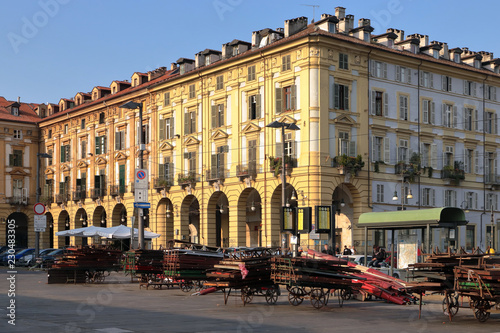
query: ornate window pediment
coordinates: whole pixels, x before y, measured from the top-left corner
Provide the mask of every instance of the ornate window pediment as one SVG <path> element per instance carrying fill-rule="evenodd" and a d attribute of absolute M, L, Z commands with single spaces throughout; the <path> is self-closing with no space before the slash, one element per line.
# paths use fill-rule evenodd
<path fill-rule="evenodd" d="M 125 160 L 127 159 L 127 155 L 124 152 L 120 151 L 121 152 L 117 152 L 114 157 L 117 160 Z"/>
<path fill-rule="evenodd" d="M 350 116 L 346 115 L 340 115 L 334 119 L 335 124 L 336 123 L 343 124 L 351 126 L 351 125 L 355 125 L 356 123 Z"/>
<path fill-rule="evenodd" d="M 160 144 L 159 149 L 163 151 L 173 150 L 174 148 L 175 147 L 168 142 L 165 141 Z"/>
<path fill-rule="evenodd" d="M 261 127 L 253 123 L 250 123 L 243 128 L 242 132 L 245 134 L 251 133 L 253 132 L 257 132 L 261 130 Z"/>
<path fill-rule="evenodd" d="M 69 165 L 67 164 L 63 164 L 61 167 L 61 171 L 64 172 L 69 172 L 71 169 Z"/>
<path fill-rule="evenodd" d="M 81 160 L 79 162 L 78 160 L 77 167 L 80 168 L 87 168 L 88 166 L 88 165 L 85 161 Z"/>
<path fill-rule="evenodd" d="M 200 141 L 194 137 L 192 136 L 191 136 L 185 141 L 185 145 L 199 145 L 200 143 Z"/>
<path fill-rule="evenodd" d="M 292 117 L 288 115 L 284 115 L 286 116 L 282 116 L 279 120 L 278 118 L 277 121 L 286 123 L 290 124 L 295 123 L 293 124 L 297 123 L 297 120 Z"/>
<path fill-rule="evenodd" d="M 21 168 L 15 168 L 10 172 L 8 173 L 12 176 L 26 176 L 30 175 Z"/>
<path fill-rule="evenodd" d="M 223 131 L 219 129 L 213 134 L 211 139 L 213 140 L 226 139 L 228 138 L 228 134 Z"/>
<path fill-rule="evenodd" d="M 107 160 L 103 157 L 99 156 L 98 158 L 97 156 L 95 163 L 99 165 L 102 165 L 107 164 Z"/>

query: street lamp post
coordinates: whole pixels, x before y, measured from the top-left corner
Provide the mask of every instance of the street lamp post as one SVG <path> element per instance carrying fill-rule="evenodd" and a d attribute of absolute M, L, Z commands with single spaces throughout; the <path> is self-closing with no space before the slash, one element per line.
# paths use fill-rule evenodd
<path fill-rule="evenodd" d="M 404 178 L 402 175 L 401 184 L 401 210 L 404 210 L 404 200 L 405 188 L 405 184 L 408 184 L 408 189 L 409 187 L 408 193 L 406 196 L 407 199 L 411 199 L 413 198 L 409 182 L 404 180 Z M 398 199 L 398 195 L 396 190 L 392 199 L 393 201 L 397 201 Z"/>
<path fill-rule="evenodd" d="M 39 201 L 41 189 L 40 186 L 40 158 L 49 158 L 53 157 L 49 154 L 45 153 L 37 153 L 37 159 L 36 180 L 36 203 L 40 202 Z M 39 244 L 40 232 L 36 230 L 35 247 L 35 258 L 38 257 L 40 248 Z"/>
<path fill-rule="evenodd" d="M 292 130 L 301 130 L 298 126 L 293 123 L 286 123 L 275 120 L 271 123 L 265 126 L 271 128 L 281 128 L 281 133 L 282 149 L 281 153 L 282 157 L 282 170 L 281 174 L 282 190 L 282 201 L 281 214 L 281 218 L 283 218 L 283 208 L 286 204 L 286 195 L 285 191 L 286 187 L 286 173 L 285 160 L 284 162 L 285 156 L 285 129 Z"/>
<path fill-rule="evenodd" d="M 142 133 L 139 133 L 139 169 L 143 169 L 144 166 L 143 161 L 143 152 L 145 148 L 143 141 L 142 130 L 142 120 L 143 116 L 142 103 L 132 102 L 134 101 L 130 101 L 120 106 L 122 108 L 136 110 L 134 109 L 139 109 L 139 129 Z M 138 248 L 140 249 L 144 249 L 144 220 L 143 215 L 142 208 L 137 208 L 139 217 L 138 226 L 138 243 L 139 241 Z"/>

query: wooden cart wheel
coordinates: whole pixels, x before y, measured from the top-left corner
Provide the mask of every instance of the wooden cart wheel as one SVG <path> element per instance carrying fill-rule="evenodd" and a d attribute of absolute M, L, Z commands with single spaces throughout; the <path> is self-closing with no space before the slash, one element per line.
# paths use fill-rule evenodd
<path fill-rule="evenodd" d="M 181 282 L 179 285 L 180 289 L 184 292 L 188 292 L 192 290 L 193 286 L 193 283 L 189 281 L 185 281 L 187 282 Z"/>
<path fill-rule="evenodd" d="M 342 300 L 349 300 L 351 299 L 353 294 L 351 289 L 342 289 L 340 293 Z"/>
<path fill-rule="evenodd" d="M 289 292 L 288 299 L 290 304 L 294 306 L 298 306 L 299 305 L 303 302 L 304 296 L 304 290 L 301 288 L 296 286 L 289 288 Z"/>
<path fill-rule="evenodd" d="M 484 300 L 480 300 L 479 302 L 478 300 L 474 311 L 474 315 L 476 319 L 480 322 L 486 322 L 489 318 L 491 313 L 487 311 L 491 308 L 489 302 Z"/>
<path fill-rule="evenodd" d="M 273 287 L 267 289 L 266 292 L 265 296 L 266 302 L 270 305 L 275 305 L 278 299 L 278 291 L 276 287 L 275 286 L 271 286 Z"/>
<path fill-rule="evenodd" d="M 253 293 L 250 288 L 246 287 L 245 287 L 241 289 L 241 298 L 244 304 L 244 305 L 250 303 L 253 299 Z"/>
<path fill-rule="evenodd" d="M 448 306 L 447 304 L 446 297 L 448 297 L 449 307 L 451 313 L 451 317 L 455 316 L 459 309 L 459 306 L 458 297 L 451 294 L 448 294 L 448 296 L 445 295 L 442 302 L 442 306 L 444 315 L 449 316 L 448 311 Z"/>
<path fill-rule="evenodd" d="M 325 305 L 326 301 L 325 294 L 322 289 L 313 289 L 311 292 L 310 297 L 311 303 L 316 309 L 320 309 L 321 308 Z"/>

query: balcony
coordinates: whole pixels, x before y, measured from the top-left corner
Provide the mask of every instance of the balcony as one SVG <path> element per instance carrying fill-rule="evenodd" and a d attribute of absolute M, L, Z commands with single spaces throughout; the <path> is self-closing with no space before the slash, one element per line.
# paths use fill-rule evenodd
<path fill-rule="evenodd" d="M 42 194 L 44 195 L 40 196 L 39 201 L 40 202 L 46 205 L 46 206 L 50 206 L 54 201 L 54 196 L 51 194 Z"/>
<path fill-rule="evenodd" d="M 241 164 L 236 166 L 236 175 L 242 179 L 247 177 L 251 177 L 255 179 L 257 175 L 257 169 L 256 162 L 251 162 L 247 164 Z"/>
<path fill-rule="evenodd" d="M 55 198 L 55 202 L 58 204 L 66 203 L 69 199 L 69 194 L 63 193 L 58 193 L 60 194 L 56 194 Z"/>
<path fill-rule="evenodd" d="M 178 176 L 178 185 L 181 186 L 186 186 L 195 184 L 198 180 L 199 182 L 199 176 L 198 174 L 189 172 L 190 173 L 180 174 Z"/>
<path fill-rule="evenodd" d="M 106 195 L 106 191 L 103 187 L 103 189 L 100 188 L 90 189 L 91 199 L 93 199 L 93 200 L 104 197 Z"/>
<path fill-rule="evenodd" d="M 86 192 L 87 191 L 83 190 L 72 191 L 72 197 L 73 201 L 76 201 L 85 200 L 86 196 Z"/>
<path fill-rule="evenodd" d="M 455 161 L 453 166 L 448 165 L 444 167 L 442 171 L 441 172 L 441 179 L 446 180 L 448 180 L 450 185 L 458 185 L 460 181 L 465 179 L 465 172 L 463 168 L 463 163 L 458 161 Z"/>
<path fill-rule="evenodd" d="M 500 175 L 492 174 L 486 174 L 485 177 L 485 183 L 491 185 L 500 185 Z"/>
<path fill-rule="evenodd" d="M 206 180 L 210 183 L 214 182 L 219 181 L 223 182 L 226 177 L 225 170 L 224 166 L 220 167 L 213 167 L 206 171 Z"/>
<path fill-rule="evenodd" d="M 8 197 L 6 198 L 6 202 L 12 205 L 27 205 L 28 203 L 28 198 L 27 196 L 19 195 L 20 196 L 15 195 L 17 196 Z"/>
<path fill-rule="evenodd" d="M 360 154 L 356 157 L 352 157 L 345 154 L 339 156 L 335 156 L 332 160 L 332 167 L 338 168 L 340 174 L 346 174 L 356 175 L 364 166 L 364 162 Z"/>
<path fill-rule="evenodd" d="M 111 185 L 110 188 L 110 195 L 112 196 L 116 196 L 120 195 L 120 196 L 124 195 L 125 192 L 126 194 L 126 185 L 124 184 L 122 185 Z"/>
<path fill-rule="evenodd" d="M 158 190 L 165 189 L 169 189 L 173 184 L 172 178 L 168 177 L 158 177 L 153 179 L 153 187 Z"/>
<path fill-rule="evenodd" d="M 282 166 L 282 158 L 280 157 L 274 157 L 270 156 L 269 161 L 270 171 L 274 172 L 275 177 L 277 177 L 281 174 Z M 297 159 L 293 157 L 287 155 L 286 157 L 285 155 L 285 172 L 289 175 L 293 172 L 293 168 L 297 166 Z"/>
<path fill-rule="evenodd" d="M 418 164 L 408 163 L 408 164 L 401 162 L 400 162 L 395 165 L 395 174 L 400 175 L 401 175 L 405 178 L 407 178 L 410 183 L 414 182 L 416 177 L 421 175 L 421 171 L 420 167 Z"/>

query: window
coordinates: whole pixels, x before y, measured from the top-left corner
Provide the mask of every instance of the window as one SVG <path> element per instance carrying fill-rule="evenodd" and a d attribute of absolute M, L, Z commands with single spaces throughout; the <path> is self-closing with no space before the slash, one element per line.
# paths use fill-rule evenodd
<path fill-rule="evenodd" d="M 219 127 L 224 126 L 224 105 L 222 104 L 218 104 L 216 105 L 212 105 L 211 108 L 211 128 L 215 128 Z"/>
<path fill-rule="evenodd" d="M 223 75 L 221 75 L 216 77 L 216 90 L 220 90 L 224 88 L 224 80 Z"/>
<path fill-rule="evenodd" d="M 485 98 L 489 100 L 496 101 L 496 87 L 492 86 L 486 86 L 485 91 Z"/>
<path fill-rule="evenodd" d="M 22 139 L 22 130 L 14 129 L 13 132 L 13 138 L 16 139 Z"/>
<path fill-rule="evenodd" d="M 174 166 L 172 162 L 170 157 L 164 157 L 163 163 L 159 163 L 159 172 L 158 174 L 160 178 L 167 180 L 172 181 L 174 176 Z"/>
<path fill-rule="evenodd" d="M 183 154 L 186 161 L 187 167 L 187 169 L 189 173 L 194 175 L 196 172 L 196 153 L 194 152 L 188 152 Z"/>
<path fill-rule="evenodd" d="M 399 109 L 400 119 L 403 120 L 407 121 L 409 119 L 408 116 L 408 96 L 400 95 L 399 98 Z"/>
<path fill-rule="evenodd" d="M 115 132 L 115 150 L 121 150 L 125 149 L 125 130 L 121 130 L 123 131 L 119 131 Z"/>
<path fill-rule="evenodd" d="M 496 153 L 492 152 L 486 152 L 484 158 L 484 170 L 485 180 L 488 184 L 496 180 L 497 171 L 498 165 L 496 155 Z"/>
<path fill-rule="evenodd" d="M 22 157 L 23 153 L 22 150 L 13 150 L 13 153 L 9 155 L 9 166 L 14 167 L 18 167 L 22 166 Z"/>
<path fill-rule="evenodd" d="M 401 162 L 408 163 L 409 161 L 408 144 L 408 140 L 400 139 L 399 142 L 398 151 L 397 149 L 398 155 L 398 159 L 397 157 L 398 162 L 403 161 Z"/>
<path fill-rule="evenodd" d="M 11 114 L 15 116 L 19 116 L 19 108 L 14 106 L 11 109 Z"/>
<path fill-rule="evenodd" d="M 63 133 L 66 134 L 68 134 L 69 130 L 69 126 L 70 125 L 66 124 L 65 123 Z"/>
<path fill-rule="evenodd" d="M 334 108 L 336 109 L 345 110 L 349 110 L 349 87 L 345 85 L 338 84 L 334 84 Z"/>
<path fill-rule="evenodd" d="M 450 128 L 456 128 L 457 124 L 457 107 L 452 105 L 447 104 L 443 104 L 442 107 L 442 126 Z"/>
<path fill-rule="evenodd" d="M 149 143 L 149 125 L 147 124 L 143 124 L 140 133 L 141 137 L 139 138 L 138 136 L 138 143 L 147 144 Z"/>
<path fill-rule="evenodd" d="M 170 105 L 170 92 L 165 92 L 164 95 L 164 101 L 163 105 L 166 106 Z"/>
<path fill-rule="evenodd" d="M 452 146 L 445 146 L 445 150 L 443 154 L 443 167 L 448 166 L 454 166 L 454 147 Z"/>
<path fill-rule="evenodd" d="M 475 96 L 476 96 L 476 83 L 471 81 L 464 80 L 464 95 Z"/>
<path fill-rule="evenodd" d="M 348 56 L 347 54 L 339 53 L 339 68 L 347 70 L 348 68 Z"/>
<path fill-rule="evenodd" d="M 70 145 L 68 144 L 66 145 L 61 146 L 61 154 L 60 152 L 61 163 L 69 162 L 71 157 L 70 150 Z"/>
<path fill-rule="evenodd" d="M 411 83 L 411 71 L 409 68 L 400 66 L 396 66 L 396 81 L 404 83 Z"/>
<path fill-rule="evenodd" d="M 81 120 L 81 126 L 80 126 L 83 131 L 85 128 L 85 118 L 84 118 L 82 119 Z"/>
<path fill-rule="evenodd" d="M 466 206 L 460 208 L 467 209 L 477 209 L 478 205 L 478 193 L 474 192 L 466 192 L 465 195 L 465 201 Z"/>
<path fill-rule="evenodd" d="M 444 76 L 443 74 L 442 79 L 442 89 L 443 91 L 447 91 L 451 92 L 452 90 L 452 78 L 448 76 Z"/>
<path fill-rule="evenodd" d="M 474 151 L 471 149 L 464 149 L 464 172 L 467 173 L 472 173 L 473 168 L 474 156 Z"/>
<path fill-rule="evenodd" d="M 467 251 L 471 251 L 471 250 L 475 249 L 475 225 L 466 225 L 466 235 L 465 246 Z"/>
<path fill-rule="evenodd" d="M 435 103 L 429 100 L 422 100 L 422 122 L 426 124 L 435 124 Z"/>
<path fill-rule="evenodd" d="M 160 119 L 159 124 L 159 139 L 161 140 L 170 139 L 174 137 L 175 133 L 174 124 L 175 124 L 173 116 L 172 118 L 168 118 Z"/>
<path fill-rule="evenodd" d="M 372 139 L 372 160 L 381 162 L 382 161 L 385 163 L 389 163 L 390 155 L 390 142 L 388 138 L 386 138 L 378 136 L 373 136 Z"/>
<path fill-rule="evenodd" d="M 23 180 L 21 179 L 14 179 L 12 180 L 13 190 L 13 196 L 17 202 L 21 202 L 21 201 L 23 198 Z"/>
<path fill-rule="evenodd" d="M 495 113 L 491 112 L 485 112 L 484 127 L 484 129 L 485 133 L 492 134 L 496 134 L 497 132 L 497 119 Z"/>
<path fill-rule="evenodd" d="M 248 167 L 250 172 L 255 172 L 256 170 L 257 156 L 257 141 L 255 140 L 249 140 L 248 143 Z"/>
<path fill-rule="evenodd" d="M 425 72 L 421 71 L 420 76 L 420 84 L 422 87 L 431 88 L 432 90 L 433 86 L 433 74 L 429 72 Z"/>
<path fill-rule="evenodd" d="M 372 64 L 371 69 L 370 71 L 372 76 L 379 78 L 387 78 L 387 63 L 385 63 L 377 61 L 372 61 L 371 66 Z"/>
<path fill-rule="evenodd" d="M 275 100 L 276 114 L 283 112 L 292 110 L 296 110 L 297 107 L 296 102 L 297 97 L 297 92 L 296 85 L 291 85 L 293 86 L 289 86 L 282 88 L 275 88 L 276 99 Z"/>
<path fill-rule="evenodd" d="M 47 165 L 52 165 L 53 163 L 53 151 L 54 150 L 51 149 L 47 150 L 48 155 L 52 156 L 46 159 L 47 161 Z"/>
<path fill-rule="evenodd" d="M 431 145 L 427 143 L 422 143 L 421 146 L 421 166 L 424 167 L 430 167 L 430 155 Z"/>
<path fill-rule="evenodd" d="M 190 86 L 189 84 L 189 96 L 190 100 L 191 98 L 195 98 L 196 94 L 195 88 L 195 84 L 191 84 Z"/>
<path fill-rule="evenodd" d="M 282 57 L 282 71 L 286 71 L 291 69 L 291 62 L 290 55 L 287 55 Z"/>
<path fill-rule="evenodd" d="M 81 140 L 80 145 L 80 157 L 81 159 L 85 159 L 86 158 L 87 150 L 87 144 L 86 140 Z"/>
<path fill-rule="evenodd" d="M 381 116 L 388 116 L 388 94 L 380 91 L 375 91 L 374 89 L 371 93 L 371 99 L 372 97 L 371 106 L 371 113 L 372 115 Z"/>
<path fill-rule="evenodd" d="M 353 157 L 356 156 L 356 142 L 352 141 L 349 141 L 349 134 L 350 133 L 346 132 L 339 131 L 338 155 L 341 156 L 341 155 L 345 155 Z"/>
<path fill-rule="evenodd" d="M 380 202 L 380 203 L 384 202 L 384 185 L 382 184 L 377 184 L 376 189 L 376 202 Z"/>
<path fill-rule="evenodd" d="M 457 205 L 456 195 L 456 191 L 454 190 L 445 190 L 444 195 L 444 206 L 447 207 L 456 207 Z"/>
<path fill-rule="evenodd" d="M 96 155 L 105 154 L 106 152 L 106 136 L 104 135 L 100 136 L 96 136 L 95 141 L 95 153 Z"/>
<path fill-rule="evenodd" d="M 489 212 L 492 208 L 494 211 L 498 210 L 498 195 L 493 193 L 488 193 L 486 197 L 485 208 Z"/>
<path fill-rule="evenodd" d="M 256 94 L 249 97 L 248 104 L 248 118 L 249 120 L 253 120 L 261 118 L 261 96 L 260 94 Z"/>
<path fill-rule="evenodd" d="M 425 206 L 430 207 L 435 206 L 435 190 L 430 188 L 423 188 L 422 191 L 422 206 Z"/>
<path fill-rule="evenodd" d="M 51 139 L 52 137 L 52 129 L 49 129 L 48 132 L 48 138 Z"/>
<path fill-rule="evenodd" d="M 247 81 L 252 81 L 256 79 L 256 69 L 255 65 L 253 66 L 249 66 L 247 70 L 248 71 L 247 76 Z"/>
<path fill-rule="evenodd" d="M 294 157 L 296 154 L 296 144 L 293 138 L 293 133 L 286 133 L 285 136 L 285 140 L 284 144 L 285 146 L 284 148 L 285 152 L 285 156 L 292 157 Z"/>
<path fill-rule="evenodd" d="M 185 135 L 191 134 L 196 132 L 196 111 L 185 112 L 185 122 L 184 131 Z"/>
<path fill-rule="evenodd" d="M 470 131 L 474 130 L 477 124 L 474 120 L 474 109 L 470 108 L 464 108 L 464 130 Z"/>
<path fill-rule="evenodd" d="M 216 154 L 212 154 L 211 159 L 211 166 L 210 170 L 209 179 L 215 179 L 224 178 L 225 174 L 225 166 L 226 154 L 229 150 L 228 146 L 226 145 L 224 146 L 220 146 L 216 148 Z"/>
<path fill-rule="evenodd" d="M 102 111 L 99 115 L 99 124 L 104 124 L 105 122 L 105 113 L 103 112 Z"/>

